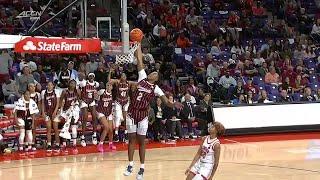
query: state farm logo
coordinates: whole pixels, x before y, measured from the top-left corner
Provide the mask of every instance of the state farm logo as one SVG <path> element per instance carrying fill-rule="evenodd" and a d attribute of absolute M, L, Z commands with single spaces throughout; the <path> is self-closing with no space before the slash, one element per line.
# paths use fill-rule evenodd
<path fill-rule="evenodd" d="M 73 44 L 65 42 L 55 43 L 54 41 L 53 43 L 41 42 L 41 41 L 36 44 L 33 44 L 35 43 L 31 41 L 27 41 L 25 45 L 23 46 L 23 50 L 28 51 L 65 51 L 81 51 L 82 49 L 82 45 L 80 44 Z"/>

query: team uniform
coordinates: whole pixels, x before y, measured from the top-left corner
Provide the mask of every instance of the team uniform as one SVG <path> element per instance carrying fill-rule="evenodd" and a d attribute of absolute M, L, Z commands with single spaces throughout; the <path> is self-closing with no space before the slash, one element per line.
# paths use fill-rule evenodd
<path fill-rule="evenodd" d="M 54 118 L 56 117 L 53 117 L 53 113 L 56 107 L 58 98 L 60 98 L 60 93 L 56 90 L 54 90 L 50 92 L 47 90 L 43 90 L 41 93 L 41 97 L 44 101 L 44 106 L 46 118 L 44 119 L 47 121 Z"/>
<path fill-rule="evenodd" d="M 95 81 L 91 83 L 92 82 L 86 81 L 81 81 L 79 85 L 81 90 L 82 100 L 81 107 L 79 108 L 86 108 L 91 107 L 96 105 L 95 103 L 94 94 L 98 87 L 99 87 L 99 83 Z"/>
<path fill-rule="evenodd" d="M 69 82 L 71 79 L 71 73 L 68 69 L 67 71 L 61 72 L 60 71 L 59 78 L 59 83 L 60 81 L 59 87 L 64 89 L 68 87 Z"/>
<path fill-rule="evenodd" d="M 107 120 L 113 120 L 112 110 L 113 106 L 113 102 L 112 93 L 109 93 L 104 89 L 98 91 L 99 98 L 97 102 L 97 118 L 99 119 L 106 116 Z"/>
<path fill-rule="evenodd" d="M 115 108 L 115 127 L 119 127 L 121 123 L 121 119 L 123 119 L 123 111 L 127 112 L 128 111 L 129 103 L 129 95 L 128 97 L 129 91 L 129 82 L 127 81 L 123 82 L 119 82 L 117 85 L 116 95 Z"/>
<path fill-rule="evenodd" d="M 191 169 L 190 172 L 196 175 L 193 179 L 196 180 L 208 180 L 211 175 L 213 169 L 214 163 L 214 148 L 216 144 L 220 144 L 220 142 L 217 138 L 211 139 L 210 136 L 207 136 L 204 141 L 201 148 L 201 154 L 199 159 L 194 165 Z"/>
<path fill-rule="evenodd" d="M 65 120 L 69 117 L 69 113 L 66 111 L 70 110 L 71 107 L 76 100 L 77 102 L 78 96 L 76 90 L 72 92 L 67 89 L 65 92 L 66 92 L 63 101 L 64 99 L 64 105 L 60 111 L 60 117 L 61 117 Z M 55 122 L 59 122 L 62 120 L 59 118 L 55 118 L 54 120 Z M 77 113 L 76 111 L 75 113 Z"/>
<path fill-rule="evenodd" d="M 155 96 L 163 96 L 164 94 L 162 90 L 156 85 L 152 84 L 147 81 L 147 75 L 144 69 L 140 71 L 139 70 L 138 76 L 139 74 L 137 90 L 132 94 L 130 104 L 128 108 L 128 112 L 126 120 L 126 124 L 128 133 L 136 133 L 140 135 L 146 135 L 148 127 L 148 121 L 149 107 L 150 103 Z"/>
<path fill-rule="evenodd" d="M 32 93 L 30 93 L 30 98 L 35 101 L 36 104 L 38 105 L 40 103 L 41 99 L 41 97 L 40 93 L 36 92 Z"/>
<path fill-rule="evenodd" d="M 31 99 L 29 100 L 31 101 L 27 101 L 22 97 L 15 103 L 15 107 L 14 109 L 17 115 L 17 125 L 20 126 L 25 126 L 26 131 L 27 130 L 31 130 L 32 128 L 32 115 L 35 114 L 39 113 L 39 110 L 37 105 L 35 101 Z"/>

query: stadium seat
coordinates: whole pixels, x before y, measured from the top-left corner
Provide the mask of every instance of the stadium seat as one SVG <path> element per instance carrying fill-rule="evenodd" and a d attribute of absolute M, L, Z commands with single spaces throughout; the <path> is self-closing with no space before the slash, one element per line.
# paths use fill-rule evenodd
<path fill-rule="evenodd" d="M 257 85 L 262 84 L 264 83 L 263 78 L 259 76 L 254 76 L 253 79 L 253 84 Z"/>
<path fill-rule="evenodd" d="M 297 101 L 296 102 L 300 101 L 300 99 L 304 96 L 299 93 L 294 93 L 292 96 L 293 101 Z"/>

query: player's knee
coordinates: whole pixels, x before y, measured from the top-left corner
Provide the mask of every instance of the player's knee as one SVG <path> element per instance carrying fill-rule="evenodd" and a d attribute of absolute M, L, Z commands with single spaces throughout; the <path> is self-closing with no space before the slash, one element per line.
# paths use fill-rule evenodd
<path fill-rule="evenodd" d="M 205 179 L 201 174 L 197 174 L 191 179 L 194 180 L 205 180 Z"/>

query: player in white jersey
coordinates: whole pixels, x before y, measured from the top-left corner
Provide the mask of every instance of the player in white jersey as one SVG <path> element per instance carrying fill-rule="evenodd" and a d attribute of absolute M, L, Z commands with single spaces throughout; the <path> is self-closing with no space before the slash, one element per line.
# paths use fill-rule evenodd
<path fill-rule="evenodd" d="M 215 124 L 210 124 L 208 128 L 209 134 L 211 134 L 205 137 L 204 137 L 203 141 L 198 150 L 191 164 L 185 173 L 187 176 L 186 180 L 212 180 L 215 173 L 217 169 L 219 163 L 220 151 L 220 141 L 217 139 L 224 134 L 225 130 L 224 126 L 221 123 L 217 122 L 213 123 Z"/>

